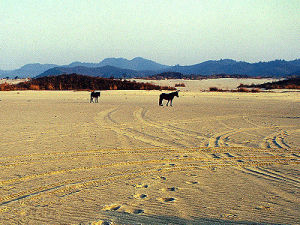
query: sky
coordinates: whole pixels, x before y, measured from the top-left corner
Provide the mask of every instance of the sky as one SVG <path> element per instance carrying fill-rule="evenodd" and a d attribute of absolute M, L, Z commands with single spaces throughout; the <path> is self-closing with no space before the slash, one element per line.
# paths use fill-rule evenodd
<path fill-rule="evenodd" d="M 300 58 L 300 0 L 41 0 L 0 0 L 0 69 L 5 70 L 18 68 L 29 63 L 48 63 L 62 65 L 68 64 L 74 61 L 89 62 L 99 62 L 108 57 L 121 57 L 129 59 L 136 57 L 141 57 L 168 65 L 191 65 L 208 60 L 231 59 L 250 62 L 269 61 L 277 59 L 291 60 Z"/>

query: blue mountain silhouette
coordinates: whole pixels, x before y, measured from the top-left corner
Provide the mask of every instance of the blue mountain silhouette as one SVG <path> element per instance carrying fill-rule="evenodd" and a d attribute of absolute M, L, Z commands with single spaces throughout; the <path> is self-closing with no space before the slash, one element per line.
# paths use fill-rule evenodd
<path fill-rule="evenodd" d="M 87 75 L 107 77 L 113 76 L 118 77 L 142 77 L 167 72 L 178 72 L 186 75 L 188 74 L 203 75 L 226 74 L 230 75 L 237 74 L 252 76 L 268 76 L 283 77 L 299 73 L 300 69 L 300 59 L 289 61 L 281 60 L 277 60 L 266 62 L 251 63 L 240 61 L 236 61 L 231 59 L 211 60 L 193 65 L 181 66 L 180 65 L 172 66 L 164 65 L 141 57 L 137 57 L 130 60 L 123 58 L 107 58 L 98 63 L 78 62 L 73 62 L 69 65 L 61 66 L 53 64 L 41 64 L 37 63 L 33 64 L 28 64 L 16 70 L 0 70 L 0 77 L 30 77 L 56 75 L 74 73 L 79 73 Z"/>

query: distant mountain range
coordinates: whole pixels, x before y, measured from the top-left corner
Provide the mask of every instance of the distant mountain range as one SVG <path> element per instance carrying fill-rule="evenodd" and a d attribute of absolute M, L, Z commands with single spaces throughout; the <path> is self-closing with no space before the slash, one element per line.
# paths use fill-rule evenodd
<path fill-rule="evenodd" d="M 8 77 L 13 78 L 17 76 L 21 78 L 24 77 L 40 77 L 52 75 L 70 74 L 74 73 L 93 76 L 108 77 L 113 77 L 117 78 L 124 77 L 128 78 L 135 77 L 144 77 L 167 72 L 177 72 L 186 75 L 192 74 L 197 75 L 209 75 L 224 74 L 233 75 L 237 74 L 251 76 L 264 76 L 283 77 L 293 75 L 300 75 L 300 59 L 292 60 L 293 61 L 278 60 L 267 62 L 250 63 L 241 61 L 237 61 L 230 59 L 224 59 L 216 61 L 212 60 L 193 65 L 182 66 L 178 65 L 174 66 L 163 65 L 150 60 L 139 57 L 130 60 L 123 58 L 107 58 L 98 63 L 92 63 L 74 62 L 68 65 L 62 66 L 51 64 L 28 64 L 16 70 L 0 70 L 0 78 Z"/>
<path fill-rule="evenodd" d="M 99 76 L 108 77 L 113 76 L 118 77 L 124 74 L 128 74 L 136 76 L 146 76 L 154 73 L 157 71 L 169 68 L 169 66 L 160 64 L 150 60 L 139 57 L 137 57 L 131 60 L 128 60 L 124 58 L 107 58 L 98 63 L 73 62 L 68 65 L 61 66 L 53 64 L 41 64 L 37 63 L 33 64 L 28 64 L 18 69 L 14 70 L 0 70 L 0 78 L 8 77 L 13 78 L 17 76 L 21 78 L 24 77 L 37 77 L 52 75 L 59 75 L 65 73 L 78 73 L 80 72 L 85 75 Z M 97 69 L 90 69 L 92 68 L 99 68 Z M 101 67 L 105 67 L 101 69 Z"/>
<path fill-rule="evenodd" d="M 107 66 L 97 67 L 86 67 L 82 66 L 68 67 L 56 67 L 48 70 L 37 76 L 35 77 L 37 78 L 46 76 L 67 74 L 71 74 L 75 73 L 77 74 L 93 76 L 107 78 L 113 77 L 116 78 L 131 78 L 136 77 L 147 76 L 147 74 L 153 74 L 150 72 L 144 71 L 139 71 L 128 69 L 122 69 L 117 67 L 106 65 Z"/>
<path fill-rule="evenodd" d="M 44 64 L 36 63 L 34 64 L 29 64 L 25 65 L 18 69 L 14 70 L 0 70 L 0 78 L 8 77 L 13 78 L 17 76 L 21 78 L 25 77 L 34 77 L 43 72 L 54 67 L 56 67 L 59 65 L 51 64 Z"/>
<path fill-rule="evenodd" d="M 278 60 L 267 62 L 250 63 L 228 59 L 216 61 L 208 61 L 194 65 L 188 66 L 176 66 L 169 68 L 169 71 L 174 72 L 179 72 L 183 74 L 199 74 L 204 75 L 227 74 L 236 74 L 252 76 L 286 76 L 291 75 L 299 71 L 300 63 L 300 59 L 294 60 L 292 61 Z"/>
<path fill-rule="evenodd" d="M 169 67 L 170 66 L 160 64 L 150 60 L 142 58 L 143 57 L 137 57 L 131 60 L 128 60 L 124 58 L 107 58 L 102 61 L 98 63 L 90 63 L 74 62 L 68 65 L 67 67 L 76 67 L 80 66 L 94 68 L 109 66 L 116 67 L 122 69 L 126 69 L 140 71 L 146 71 L 144 70 L 154 71 L 161 70 Z"/>

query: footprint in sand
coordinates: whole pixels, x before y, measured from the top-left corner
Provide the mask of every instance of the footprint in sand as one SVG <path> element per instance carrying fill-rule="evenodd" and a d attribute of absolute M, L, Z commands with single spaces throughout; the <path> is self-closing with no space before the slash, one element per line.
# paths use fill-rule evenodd
<path fill-rule="evenodd" d="M 146 194 L 145 194 L 137 194 L 134 196 L 135 198 L 144 199 L 148 197 Z"/>
<path fill-rule="evenodd" d="M 168 188 L 162 188 L 161 191 L 163 192 L 170 191 L 174 192 L 180 188 L 174 187 L 170 187 Z"/>
<path fill-rule="evenodd" d="M 176 191 L 177 188 L 173 187 L 169 188 L 166 189 L 169 191 Z"/>
<path fill-rule="evenodd" d="M 140 197 L 142 199 L 146 198 L 148 196 L 145 194 L 141 194 Z"/>
<path fill-rule="evenodd" d="M 132 212 L 135 214 L 139 214 L 144 213 L 144 210 L 140 209 L 137 209 Z"/>
<path fill-rule="evenodd" d="M 163 202 L 169 203 L 170 202 L 174 202 L 175 200 L 176 199 L 171 197 L 169 198 L 161 198 L 160 200 Z"/>
<path fill-rule="evenodd" d="M 147 188 L 150 186 L 146 184 L 134 184 L 133 186 L 136 188 Z"/>
<path fill-rule="evenodd" d="M 116 211 L 122 207 L 119 205 L 108 205 L 110 206 L 106 206 L 101 210 L 108 211 Z"/>
<path fill-rule="evenodd" d="M 176 199 L 174 198 L 158 198 L 159 201 L 165 203 L 170 203 L 175 202 Z"/>
<path fill-rule="evenodd" d="M 198 184 L 198 182 L 196 181 L 187 181 L 184 183 L 189 184 Z"/>

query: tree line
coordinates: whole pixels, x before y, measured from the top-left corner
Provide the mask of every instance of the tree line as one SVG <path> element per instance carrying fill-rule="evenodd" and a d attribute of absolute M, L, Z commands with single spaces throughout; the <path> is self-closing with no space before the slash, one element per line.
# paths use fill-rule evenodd
<path fill-rule="evenodd" d="M 65 75 L 54 76 L 50 76 L 32 79 L 28 81 L 15 84 L 10 84 L 6 83 L 0 84 L 0 91 L 21 90 L 175 90 L 174 87 L 165 86 L 161 86 L 148 83 L 143 83 L 132 81 L 117 79 L 108 78 L 94 77 L 76 74 L 63 74 Z"/>

